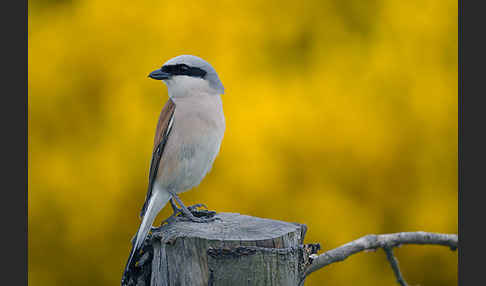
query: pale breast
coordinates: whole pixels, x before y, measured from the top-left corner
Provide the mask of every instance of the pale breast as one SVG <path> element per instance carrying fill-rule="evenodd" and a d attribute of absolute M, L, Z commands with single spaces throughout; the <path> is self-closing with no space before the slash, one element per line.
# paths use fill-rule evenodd
<path fill-rule="evenodd" d="M 161 187 L 178 193 L 186 191 L 199 184 L 204 177 L 209 172 L 216 157 L 219 152 L 224 133 L 225 127 L 224 117 L 222 109 L 221 99 L 217 96 L 212 95 L 211 98 L 198 98 L 200 100 L 176 102 L 176 107 L 174 120 L 172 130 L 162 157 L 163 162 L 160 166 L 156 183 Z"/>

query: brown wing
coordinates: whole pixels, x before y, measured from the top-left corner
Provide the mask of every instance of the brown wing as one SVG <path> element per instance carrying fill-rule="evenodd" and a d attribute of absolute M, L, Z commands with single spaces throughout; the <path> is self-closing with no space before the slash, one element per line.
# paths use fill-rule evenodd
<path fill-rule="evenodd" d="M 156 130 L 154 141 L 153 153 L 150 166 L 149 176 L 149 180 L 148 189 L 145 201 L 141 211 L 140 216 L 142 218 L 146 211 L 152 192 L 153 186 L 158 169 L 161 158 L 168 138 L 173 125 L 172 121 L 175 109 L 175 103 L 170 99 L 169 99 L 162 110 L 160 114 Z"/>

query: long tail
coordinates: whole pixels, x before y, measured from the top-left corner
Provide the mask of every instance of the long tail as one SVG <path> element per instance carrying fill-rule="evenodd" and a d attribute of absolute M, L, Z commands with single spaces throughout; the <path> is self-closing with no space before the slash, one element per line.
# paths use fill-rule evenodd
<path fill-rule="evenodd" d="M 157 215 L 163 207 L 167 204 L 171 197 L 170 193 L 165 191 L 154 191 L 148 205 L 147 210 L 143 218 L 140 226 L 137 232 L 135 242 L 132 247 L 125 269 L 124 276 L 122 280 L 122 286 L 124 283 L 125 276 L 131 264 L 131 262 L 134 256 L 140 249 Z"/>

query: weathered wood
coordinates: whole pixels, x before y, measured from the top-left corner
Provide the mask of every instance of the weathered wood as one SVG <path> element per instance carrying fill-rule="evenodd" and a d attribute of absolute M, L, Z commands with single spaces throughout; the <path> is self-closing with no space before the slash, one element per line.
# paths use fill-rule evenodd
<path fill-rule="evenodd" d="M 173 286 L 171 285 L 212 286 L 229 285 L 233 286 L 246 285 L 298 285 L 303 282 L 305 269 L 310 263 L 309 255 L 317 252 L 319 245 L 303 245 L 304 237 L 307 229 L 305 225 L 274 220 L 259 218 L 233 213 L 219 213 L 215 215 L 218 220 L 208 223 L 198 223 L 182 221 L 164 225 L 159 231 L 154 233 L 145 243 L 143 253 L 131 275 L 128 285 Z"/>

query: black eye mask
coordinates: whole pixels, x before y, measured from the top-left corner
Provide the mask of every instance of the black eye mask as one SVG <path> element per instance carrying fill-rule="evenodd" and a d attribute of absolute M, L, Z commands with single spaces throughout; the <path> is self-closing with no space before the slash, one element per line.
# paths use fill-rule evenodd
<path fill-rule="evenodd" d="M 179 75 L 184 75 L 194 77 L 204 78 L 207 72 L 202 69 L 195 67 L 190 67 L 184 64 L 177 64 L 175 65 L 168 65 L 161 67 L 161 71 L 171 74 L 172 76 Z"/>

